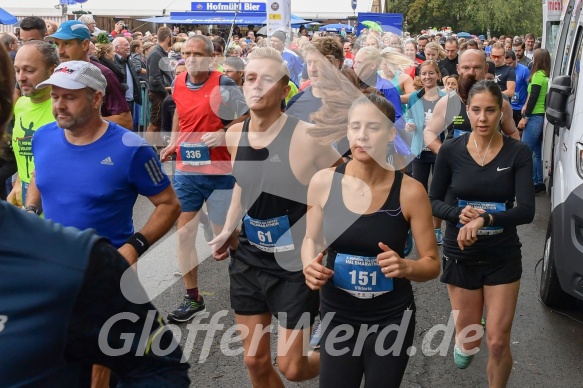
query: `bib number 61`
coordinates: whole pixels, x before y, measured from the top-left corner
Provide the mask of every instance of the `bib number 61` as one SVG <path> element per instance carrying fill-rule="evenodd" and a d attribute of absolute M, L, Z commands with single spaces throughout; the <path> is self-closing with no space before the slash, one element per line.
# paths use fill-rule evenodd
<path fill-rule="evenodd" d="M 270 231 L 266 232 L 258 231 L 257 233 L 259 241 L 263 243 L 267 242 L 269 243 L 273 243 L 271 233 Z"/>

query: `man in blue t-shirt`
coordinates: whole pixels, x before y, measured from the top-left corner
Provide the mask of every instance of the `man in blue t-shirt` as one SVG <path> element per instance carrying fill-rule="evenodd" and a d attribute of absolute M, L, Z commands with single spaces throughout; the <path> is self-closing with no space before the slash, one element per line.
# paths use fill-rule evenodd
<path fill-rule="evenodd" d="M 285 49 L 286 36 L 285 32 L 278 30 L 271 35 L 270 42 L 271 47 L 275 49 L 280 52 L 282 57 L 287 64 L 288 68 L 290 72 L 290 79 L 296 86 L 300 87 L 300 77 L 302 73 L 303 67 L 303 62 L 301 58 L 294 52 L 286 48 Z"/>
<path fill-rule="evenodd" d="M 85 61 L 69 61 L 58 66 L 50 78 L 36 88 L 52 86 L 53 113 L 57 121 L 40 128 L 34 135 L 32 145 L 36 166 L 35 176 L 30 185 L 26 200 L 29 210 L 39 213 L 43 209 L 46 218 L 67 226 L 74 226 L 81 230 L 92 228 L 110 241 L 131 264 L 135 263 L 141 253 L 165 234 L 175 222 L 180 212 L 180 206 L 168 179 L 152 149 L 138 136 L 114 123 L 103 120 L 100 109 L 107 82 L 97 67 Z M 134 233 L 132 214 L 138 194 L 146 196 L 156 207 L 149 220 L 139 233 Z"/>
<path fill-rule="evenodd" d="M 510 100 L 513 112 L 513 118 L 517 126 L 522 117 L 521 111 L 527 100 L 528 96 L 528 80 L 530 76 L 530 72 L 527 66 L 522 65 L 518 63 L 516 54 L 513 51 L 509 50 L 505 54 L 505 64 L 509 67 L 513 69 L 516 75 L 516 85 L 514 94 Z"/>
<path fill-rule="evenodd" d="M 25 203 L 25 210 L 39 214 L 44 210 L 45 218 L 66 226 L 73 226 L 81 230 L 92 228 L 100 235 L 109 239 L 131 266 L 154 243 L 168 232 L 178 217 L 181 209 L 176 195 L 153 150 L 137 135 L 112 122 L 105 121 L 101 116 L 100 109 L 107 84 L 106 80 L 98 67 L 86 61 L 68 61 L 59 65 L 49 79 L 39 84 L 37 88 L 52 86 L 51 93 L 55 122 L 42 127 L 33 135 L 32 148 L 36 163 L 35 176 L 31 179 Z M 148 197 L 155 209 L 147 223 L 138 233 L 134 233 L 132 213 L 138 194 Z M 109 372 L 102 367 L 95 366 L 93 384 L 109 381 Z"/>
<path fill-rule="evenodd" d="M 387 100 L 395 107 L 395 122 L 398 122 L 402 114 L 402 107 L 399 93 L 391 82 L 382 78 L 378 73 L 379 68 L 381 64 L 382 58 L 379 50 L 373 47 L 365 47 L 358 51 L 355 57 L 354 64 L 354 69 L 360 81 L 362 91 L 370 87 L 374 88 L 384 95 Z"/>

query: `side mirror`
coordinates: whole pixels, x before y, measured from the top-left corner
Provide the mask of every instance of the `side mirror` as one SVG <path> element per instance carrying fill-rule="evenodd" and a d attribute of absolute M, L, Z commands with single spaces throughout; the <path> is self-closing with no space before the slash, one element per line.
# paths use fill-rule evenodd
<path fill-rule="evenodd" d="M 562 75 L 553 79 L 550 89 L 546 98 L 546 117 L 549 123 L 556 126 L 564 126 L 568 123 L 567 104 L 568 99 L 572 92 L 571 76 L 567 75 Z"/>

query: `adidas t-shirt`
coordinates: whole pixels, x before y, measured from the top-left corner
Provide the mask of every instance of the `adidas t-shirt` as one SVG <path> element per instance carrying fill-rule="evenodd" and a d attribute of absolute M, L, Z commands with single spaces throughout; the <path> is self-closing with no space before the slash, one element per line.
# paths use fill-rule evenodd
<path fill-rule="evenodd" d="M 30 183 L 31 175 L 35 168 L 32 150 L 32 141 L 33 135 L 37 129 L 47 124 L 55 121 L 52 111 L 52 102 L 50 98 L 41 103 L 32 103 L 30 98 L 24 96 L 19 98 L 14 107 L 14 119 L 15 117 L 12 139 L 12 146 L 16 159 L 19 177 L 22 182 Z"/>
<path fill-rule="evenodd" d="M 140 137 L 114 123 L 110 123 L 104 135 L 92 144 L 79 146 L 67 142 L 64 131 L 54 122 L 41 128 L 34 134 L 32 147 L 36 165 L 36 183 L 41 194 L 44 213 L 46 218 L 67 226 L 73 226 L 81 230 L 92 228 L 100 235 L 108 238 L 115 247 L 119 248 L 134 233 L 132 213 L 138 194 L 149 197 L 159 194 L 170 185 L 170 181 L 163 171 L 160 163 L 151 147 Z"/>

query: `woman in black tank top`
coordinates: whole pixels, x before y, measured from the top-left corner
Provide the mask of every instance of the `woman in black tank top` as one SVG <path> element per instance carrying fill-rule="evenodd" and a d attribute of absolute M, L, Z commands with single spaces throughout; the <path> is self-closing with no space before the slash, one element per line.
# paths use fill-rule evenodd
<path fill-rule="evenodd" d="M 394 108 L 382 97 L 371 95 L 357 99 L 349 112 L 348 138 L 354 159 L 343 165 L 317 173 L 311 181 L 308 191 L 308 203 L 311 208 L 307 215 L 307 228 L 302 250 L 302 258 L 306 283 L 315 290 L 321 289 L 322 338 L 321 345 L 320 386 L 360 387 L 363 376 L 367 387 L 399 387 L 409 358 L 407 351 L 412 344 L 415 324 L 415 306 L 410 281 L 425 281 L 435 278 L 439 273 L 439 262 L 428 197 L 422 185 L 386 164 L 386 145 L 395 138 L 395 129 L 388 120 L 394 120 Z M 408 231 L 411 227 L 416 240 L 420 259 L 415 261 L 402 258 Z M 327 249 L 327 262 L 323 264 L 323 252 Z M 392 325 L 398 325 L 401 329 L 391 331 Z M 400 351 L 388 352 L 394 346 Z M 349 352 L 337 352 L 347 347 Z"/>

